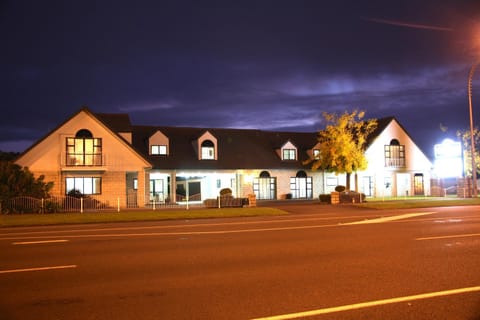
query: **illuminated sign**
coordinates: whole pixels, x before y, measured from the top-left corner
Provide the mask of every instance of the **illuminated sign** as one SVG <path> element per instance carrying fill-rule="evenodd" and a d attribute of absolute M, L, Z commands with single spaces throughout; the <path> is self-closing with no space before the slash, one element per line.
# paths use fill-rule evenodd
<path fill-rule="evenodd" d="M 460 142 L 454 141 L 450 139 L 445 139 L 441 144 L 437 144 L 434 146 L 435 164 L 435 173 L 440 177 L 459 177 L 463 175 L 462 147 Z"/>

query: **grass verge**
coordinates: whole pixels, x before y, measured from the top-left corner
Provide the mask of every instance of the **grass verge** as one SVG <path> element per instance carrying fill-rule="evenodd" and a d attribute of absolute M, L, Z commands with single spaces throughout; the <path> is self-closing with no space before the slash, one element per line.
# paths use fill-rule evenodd
<path fill-rule="evenodd" d="M 213 209 L 169 210 L 130 211 L 114 212 L 76 213 L 29 214 L 24 214 L 0 215 L 0 227 L 28 226 L 41 225 L 73 224 L 118 222 L 141 221 L 184 219 L 216 218 L 229 217 L 268 216 L 289 214 L 287 212 L 276 208 L 260 207 L 254 208 L 231 208 Z"/>
<path fill-rule="evenodd" d="M 387 200 L 375 199 L 370 199 L 366 203 L 356 204 L 356 206 L 365 208 L 376 209 L 400 209 L 419 208 L 436 207 L 455 206 L 459 206 L 480 205 L 480 198 L 430 198 L 412 198 Z"/>

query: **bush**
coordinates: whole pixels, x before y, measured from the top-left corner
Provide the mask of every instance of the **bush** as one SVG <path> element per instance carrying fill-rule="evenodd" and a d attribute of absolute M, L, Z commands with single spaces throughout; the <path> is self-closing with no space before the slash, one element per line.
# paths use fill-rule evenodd
<path fill-rule="evenodd" d="M 335 187 L 335 191 L 338 192 L 344 192 L 346 189 L 346 187 L 341 185 L 339 185 Z"/>
<path fill-rule="evenodd" d="M 352 191 L 348 191 L 350 192 L 341 192 L 340 195 L 340 203 L 356 203 L 365 202 L 365 198 L 366 198 L 365 194 Z"/>
<path fill-rule="evenodd" d="M 331 195 L 329 194 L 320 194 L 319 197 L 320 202 L 325 203 L 331 203 Z"/>
<path fill-rule="evenodd" d="M 224 188 L 220 190 L 220 196 L 232 195 L 232 190 L 229 188 Z"/>

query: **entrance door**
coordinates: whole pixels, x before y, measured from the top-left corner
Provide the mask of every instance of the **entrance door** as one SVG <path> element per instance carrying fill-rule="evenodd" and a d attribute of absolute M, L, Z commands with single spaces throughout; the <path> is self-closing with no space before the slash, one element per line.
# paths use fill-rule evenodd
<path fill-rule="evenodd" d="M 424 195 L 424 185 L 423 174 L 415 174 L 414 177 L 414 194 L 417 195 Z"/>
<path fill-rule="evenodd" d="M 410 180 L 411 182 L 410 174 L 406 173 L 400 173 L 396 175 L 397 183 L 397 196 L 407 196 L 411 195 L 410 189 L 411 191 Z"/>
<path fill-rule="evenodd" d="M 312 197 L 312 177 L 291 177 L 290 180 L 290 192 L 292 193 L 292 197 L 295 199 L 311 199 Z"/>
<path fill-rule="evenodd" d="M 267 200 L 276 199 L 276 177 L 271 177 L 268 171 L 262 171 L 258 178 L 254 178 L 253 185 L 253 189 L 257 199 L 262 199 Z"/>
<path fill-rule="evenodd" d="M 163 179 L 152 179 L 154 180 L 150 180 L 150 201 L 157 202 L 163 202 L 164 200 L 164 183 Z"/>
<path fill-rule="evenodd" d="M 362 179 L 362 190 L 366 197 L 367 196 L 372 196 L 373 190 L 373 181 L 372 177 L 368 176 L 364 176 Z"/>

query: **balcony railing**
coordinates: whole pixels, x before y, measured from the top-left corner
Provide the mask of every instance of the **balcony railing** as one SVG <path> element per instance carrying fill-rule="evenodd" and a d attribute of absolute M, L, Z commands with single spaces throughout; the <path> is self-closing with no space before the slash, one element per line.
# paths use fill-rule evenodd
<path fill-rule="evenodd" d="M 385 167 L 394 168 L 402 168 L 406 166 L 406 163 L 405 158 L 386 158 L 385 161 Z"/>
<path fill-rule="evenodd" d="M 105 155 L 101 154 L 66 154 L 66 153 L 62 155 L 62 166 L 73 167 L 100 167 L 105 165 Z"/>

